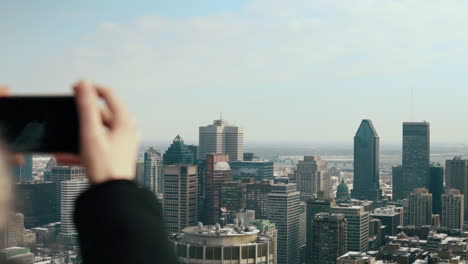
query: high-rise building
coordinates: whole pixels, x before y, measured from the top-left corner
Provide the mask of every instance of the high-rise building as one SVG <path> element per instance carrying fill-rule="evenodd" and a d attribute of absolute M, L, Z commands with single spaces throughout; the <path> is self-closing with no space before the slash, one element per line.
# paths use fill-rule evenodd
<path fill-rule="evenodd" d="M 436 163 L 432 164 L 431 164 L 430 168 L 428 188 L 429 191 L 432 195 L 432 202 L 433 214 L 441 214 L 441 198 L 444 191 L 444 177 L 444 169 L 440 164 Z"/>
<path fill-rule="evenodd" d="M 345 204 L 340 204 L 339 206 L 335 206 L 331 208 L 331 213 L 338 214 L 343 214 L 347 221 L 347 250 L 350 251 L 366 252 L 369 248 L 369 219 L 370 221 L 369 213 L 365 211 L 363 206 L 353 206 Z"/>
<path fill-rule="evenodd" d="M 271 191 L 272 180 L 261 180 L 263 181 L 258 181 L 254 183 L 246 185 L 246 190 L 247 193 L 246 198 L 246 209 L 255 211 L 256 217 L 258 219 L 267 219 L 268 215 L 268 195 Z"/>
<path fill-rule="evenodd" d="M 199 159 L 204 160 L 208 154 L 225 154 L 229 155 L 229 160 L 234 161 L 243 161 L 244 143 L 244 133 L 242 128 L 228 124 L 225 120 L 220 119 L 214 121 L 212 125 L 204 126 L 199 127 Z"/>
<path fill-rule="evenodd" d="M 318 175 L 319 171 L 326 171 L 326 162 L 321 160 L 318 156 L 304 156 L 303 160 L 298 162 L 296 171 L 295 172 L 295 182 L 296 180 L 298 190 L 301 194 L 301 200 L 306 201 L 313 198 L 316 193 L 320 190 L 320 180 Z"/>
<path fill-rule="evenodd" d="M 144 168 L 145 170 L 144 161 L 142 160 L 137 160 L 136 163 L 136 174 L 135 181 L 139 186 L 143 187 L 144 185 Z"/>
<path fill-rule="evenodd" d="M 233 172 L 233 176 L 234 180 L 240 180 L 243 178 L 252 178 L 259 181 L 267 179 L 274 179 L 274 163 L 269 161 L 231 161 L 230 166 Z"/>
<path fill-rule="evenodd" d="M 361 122 L 354 138 L 354 181 L 352 193 L 352 197 L 362 200 L 370 200 L 375 201 L 380 199 L 381 195 L 379 180 L 379 160 L 380 150 L 379 137 L 371 121 L 366 119 Z"/>
<path fill-rule="evenodd" d="M 166 165 L 172 165 L 179 164 L 192 165 L 195 163 L 193 150 L 188 147 L 190 146 L 186 145 L 185 145 L 184 141 L 180 135 L 178 135 L 174 138 L 173 142 L 164 154 L 163 159 L 163 164 Z"/>
<path fill-rule="evenodd" d="M 463 230 L 464 218 L 464 195 L 459 192 L 461 191 L 454 189 L 448 189 L 442 196 L 441 225 L 443 227 L 454 229 L 458 229 Z"/>
<path fill-rule="evenodd" d="M 33 155 L 31 154 L 28 154 L 24 155 L 24 163 L 21 165 L 17 165 L 13 166 L 13 176 L 16 182 L 26 182 L 33 181 Z"/>
<path fill-rule="evenodd" d="M 150 147 L 144 154 L 144 187 L 151 191 L 155 194 L 159 194 L 162 193 L 163 181 L 162 176 L 162 157 L 161 152 L 157 149 Z"/>
<path fill-rule="evenodd" d="M 232 181 L 232 171 L 229 165 L 229 156 L 226 154 L 211 154 L 206 156 L 205 169 L 204 185 L 205 189 L 205 199 L 204 222 L 210 224 L 214 224 L 219 222 L 219 218 L 221 206 L 220 202 L 221 198 L 221 188 L 223 184 Z"/>
<path fill-rule="evenodd" d="M 58 222 L 57 207 L 58 207 L 57 192 L 57 182 L 29 182 L 25 183 L 17 183 L 16 188 L 15 211 L 24 214 L 24 224 L 26 228 L 38 227 L 49 223 Z"/>
<path fill-rule="evenodd" d="M 395 199 L 404 199 L 408 197 L 412 190 L 419 188 L 427 188 L 429 181 L 430 149 L 430 122 L 403 122 L 403 140 L 402 163 L 402 177 L 403 181 L 401 185 L 394 187 L 400 189 L 401 196 Z"/>
<path fill-rule="evenodd" d="M 314 220 L 314 216 L 319 213 L 330 213 L 331 207 L 336 205 L 334 200 L 330 200 L 314 198 L 307 201 L 306 204 L 306 255 L 306 264 L 310 264 L 313 262 L 313 258 L 312 254 L 314 245 L 313 243 L 315 238 L 314 237 L 312 229 Z"/>
<path fill-rule="evenodd" d="M 89 186 L 87 179 L 80 179 L 76 180 L 61 181 L 60 184 L 61 188 L 60 197 L 60 203 L 61 213 L 60 218 L 61 224 L 61 228 L 60 233 L 65 237 L 76 236 L 77 231 L 76 231 L 73 219 L 73 217 L 75 206 L 75 202 L 79 195 L 86 190 Z"/>
<path fill-rule="evenodd" d="M 234 220 L 236 213 L 242 209 L 246 209 L 246 193 L 247 183 L 243 182 L 229 182 L 223 184 L 221 188 L 221 207 L 226 208 L 227 220 L 228 222 L 232 222 Z"/>
<path fill-rule="evenodd" d="M 311 256 L 309 264 L 335 264 L 337 258 L 347 252 L 347 221 L 343 214 L 318 213 L 314 216 L 314 220 L 312 226 L 312 235 L 313 235 Z"/>
<path fill-rule="evenodd" d="M 403 175 L 402 170 L 403 172 L 402 166 L 393 166 L 392 169 L 392 199 L 395 200 L 402 200 L 406 198 L 406 194 L 404 189 L 399 187 L 405 184 L 405 180 L 403 179 Z"/>
<path fill-rule="evenodd" d="M 427 189 L 423 188 L 415 188 L 408 198 L 408 204 L 406 209 L 405 207 L 405 212 L 408 216 L 408 221 L 407 225 L 413 225 L 419 227 L 425 225 L 432 225 L 432 194 L 429 193 Z"/>
<path fill-rule="evenodd" d="M 296 184 L 290 183 L 285 184 L 273 184 L 271 187 L 271 192 L 268 196 L 268 220 L 269 220 L 275 223 L 278 230 L 278 249 L 277 253 L 278 263 L 289 264 L 300 264 L 300 250 L 301 246 L 300 239 L 300 227 L 301 223 L 300 194 L 297 190 Z"/>
<path fill-rule="evenodd" d="M 374 214 L 370 214 L 371 218 L 378 219 L 380 220 L 383 226 L 385 226 L 384 230 L 383 231 L 385 236 L 393 236 L 397 234 L 397 227 L 404 224 L 401 221 L 400 213 L 395 210 L 395 206 L 386 206 L 388 207 L 376 208 L 373 213 Z"/>
<path fill-rule="evenodd" d="M 197 166 L 179 164 L 177 165 L 164 165 L 164 183 L 163 206 L 164 215 L 168 231 L 176 233 L 180 232 L 187 227 L 196 225 L 198 217 L 198 170 Z"/>
<path fill-rule="evenodd" d="M 458 189 L 464 196 L 464 212 L 465 216 L 468 215 L 468 159 L 463 159 L 457 156 L 450 160 L 446 160 L 446 170 L 445 177 L 446 189 Z"/>
<path fill-rule="evenodd" d="M 239 224 L 233 225 L 221 226 L 217 224 L 214 226 L 203 226 L 200 222 L 200 226 L 187 227 L 182 231 L 183 235 L 176 235 L 171 237 L 170 241 L 173 245 L 175 250 L 178 263 L 182 264 L 197 263 L 201 264 L 246 263 L 255 263 L 276 264 L 276 246 L 274 238 L 266 235 L 254 226 L 243 227 Z"/>
<path fill-rule="evenodd" d="M 19 246 L 23 244 L 24 234 L 24 218 L 23 214 L 19 213 L 8 213 L 4 226 L 0 226 L 0 249 Z"/>
<path fill-rule="evenodd" d="M 85 169 L 83 167 L 77 166 L 56 166 L 51 169 L 51 181 L 58 181 L 56 182 L 72 180 L 85 179 L 86 177 Z"/>
<path fill-rule="evenodd" d="M 35 263 L 34 254 L 32 253 L 31 252 L 29 248 L 17 247 L 10 247 L 2 250 L 0 250 L 0 263 L 13 264 L 31 264 Z"/>

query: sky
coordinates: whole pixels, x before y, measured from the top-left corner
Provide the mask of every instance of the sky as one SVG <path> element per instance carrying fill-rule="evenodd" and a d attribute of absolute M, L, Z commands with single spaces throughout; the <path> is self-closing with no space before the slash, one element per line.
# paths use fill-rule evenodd
<path fill-rule="evenodd" d="M 71 85 L 79 79 L 84 78 L 116 89 L 137 119 L 145 140 L 172 140 L 178 133 L 189 142 L 197 143 L 199 126 L 209 124 L 221 114 L 225 119 L 244 128 L 246 142 L 289 142 L 293 143 L 330 142 L 351 142 L 361 120 L 371 118 L 383 144 L 401 142 L 402 121 L 431 121 L 431 142 L 465 144 L 468 140 L 468 86 L 468 31 L 467 0 L 278 0 L 196 1 L 182 0 L 160 1 L 106 1 L 0 0 L 0 83 L 9 84 L 16 94 L 69 93 Z M 414 118 L 411 117 L 411 92 L 414 100 Z"/>

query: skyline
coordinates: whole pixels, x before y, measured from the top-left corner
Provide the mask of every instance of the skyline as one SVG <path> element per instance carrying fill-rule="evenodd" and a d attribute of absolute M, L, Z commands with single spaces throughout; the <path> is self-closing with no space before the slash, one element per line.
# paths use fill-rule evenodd
<path fill-rule="evenodd" d="M 266 1 L 262 0 L 229 2 L 205 1 L 194 4 L 188 1 L 154 2 L 145 0 L 129 5 L 122 1 L 83 1 L 78 4 L 56 2 L 8 1 L 0 11 L 0 33 L 7 38 L 0 45 L 0 55 L 8 63 L 0 64 L 0 82 L 11 85 L 14 93 L 69 93 L 72 82 L 84 77 L 116 89 L 135 115 L 146 141 L 159 140 L 169 142 L 178 133 L 190 143 L 197 140 L 199 126 L 209 125 L 222 112 L 226 120 L 245 129 L 245 142 L 352 142 L 354 131 L 362 119 L 372 119 L 383 144 L 401 142 L 402 122 L 411 120 L 410 99 L 413 88 L 416 121 L 428 120 L 431 124 L 431 140 L 435 143 L 467 143 L 468 126 L 463 120 L 468 108 L 464 100 L 468 93 L 464 86 L 467 81 L 468 35 L 463 27 L 468 21 L 463 11 L 468 7 L 468 3 L 459 0 L 437 1 L 338 1 Z"/>

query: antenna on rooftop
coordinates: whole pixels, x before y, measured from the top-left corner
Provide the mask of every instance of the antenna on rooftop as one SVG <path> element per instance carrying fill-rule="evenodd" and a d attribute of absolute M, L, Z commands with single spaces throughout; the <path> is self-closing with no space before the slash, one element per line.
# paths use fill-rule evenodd
<path fill-rule="evenodd" d="M 414 122 L 415 115 L 414 106 L 414 101 L 413 88 L 411 88 L 410 91 L 410 121 L 413 122 Z"/>
<path fill-rule="evenodd" d="M 223 115 L 221 111 L 220 114 L 220 120 L 223 120 Z"/>

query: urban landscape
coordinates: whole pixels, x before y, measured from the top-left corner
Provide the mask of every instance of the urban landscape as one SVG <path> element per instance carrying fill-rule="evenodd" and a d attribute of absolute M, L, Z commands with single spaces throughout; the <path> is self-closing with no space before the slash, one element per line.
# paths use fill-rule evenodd
<path fill-rule="evenodd" d="M 464 194 L 468 189 L 468 160 L 458 155 L 446 159 L 444 163 L 431 161 L 430 122 L 403 122 L 401 163 L 389 165 L 396 158 L 381 162 L 380 137 L 371 120 L 363 119 L 354 134 L 353 155 L 349 158 L 339 155 L 324 157 L 318 155 L 278 156 L 271 162 L 254 153 L 244 151 L 244 137 L 248 137 L 243 128 L 219 118 L 211 124 L 199 127 L 199 145 L 186 144 L 181 135 L 176 135 L 168 148 L 163 151 L 154 146 L 145 148 L 136 161 L 136 184 L 152 191 L 161 205 L 167 229 L 167 236 L 180 263 L 276 263 L 280 264 L 365 263 L 466 263 L 468 256 L 468 232 L 464 231 L 467 226 L 468 201 Z M 78 195 L 89 187 L 83 167 L 59 165 L 53 157 L 41 155 L 27 155 L 24 164 L 13 168 L 16 185 L 15 205 L 0 241 L 0 259 L 16 258 L 24 263 L 81 263 L 73 217 L 74 201 Z"/>

